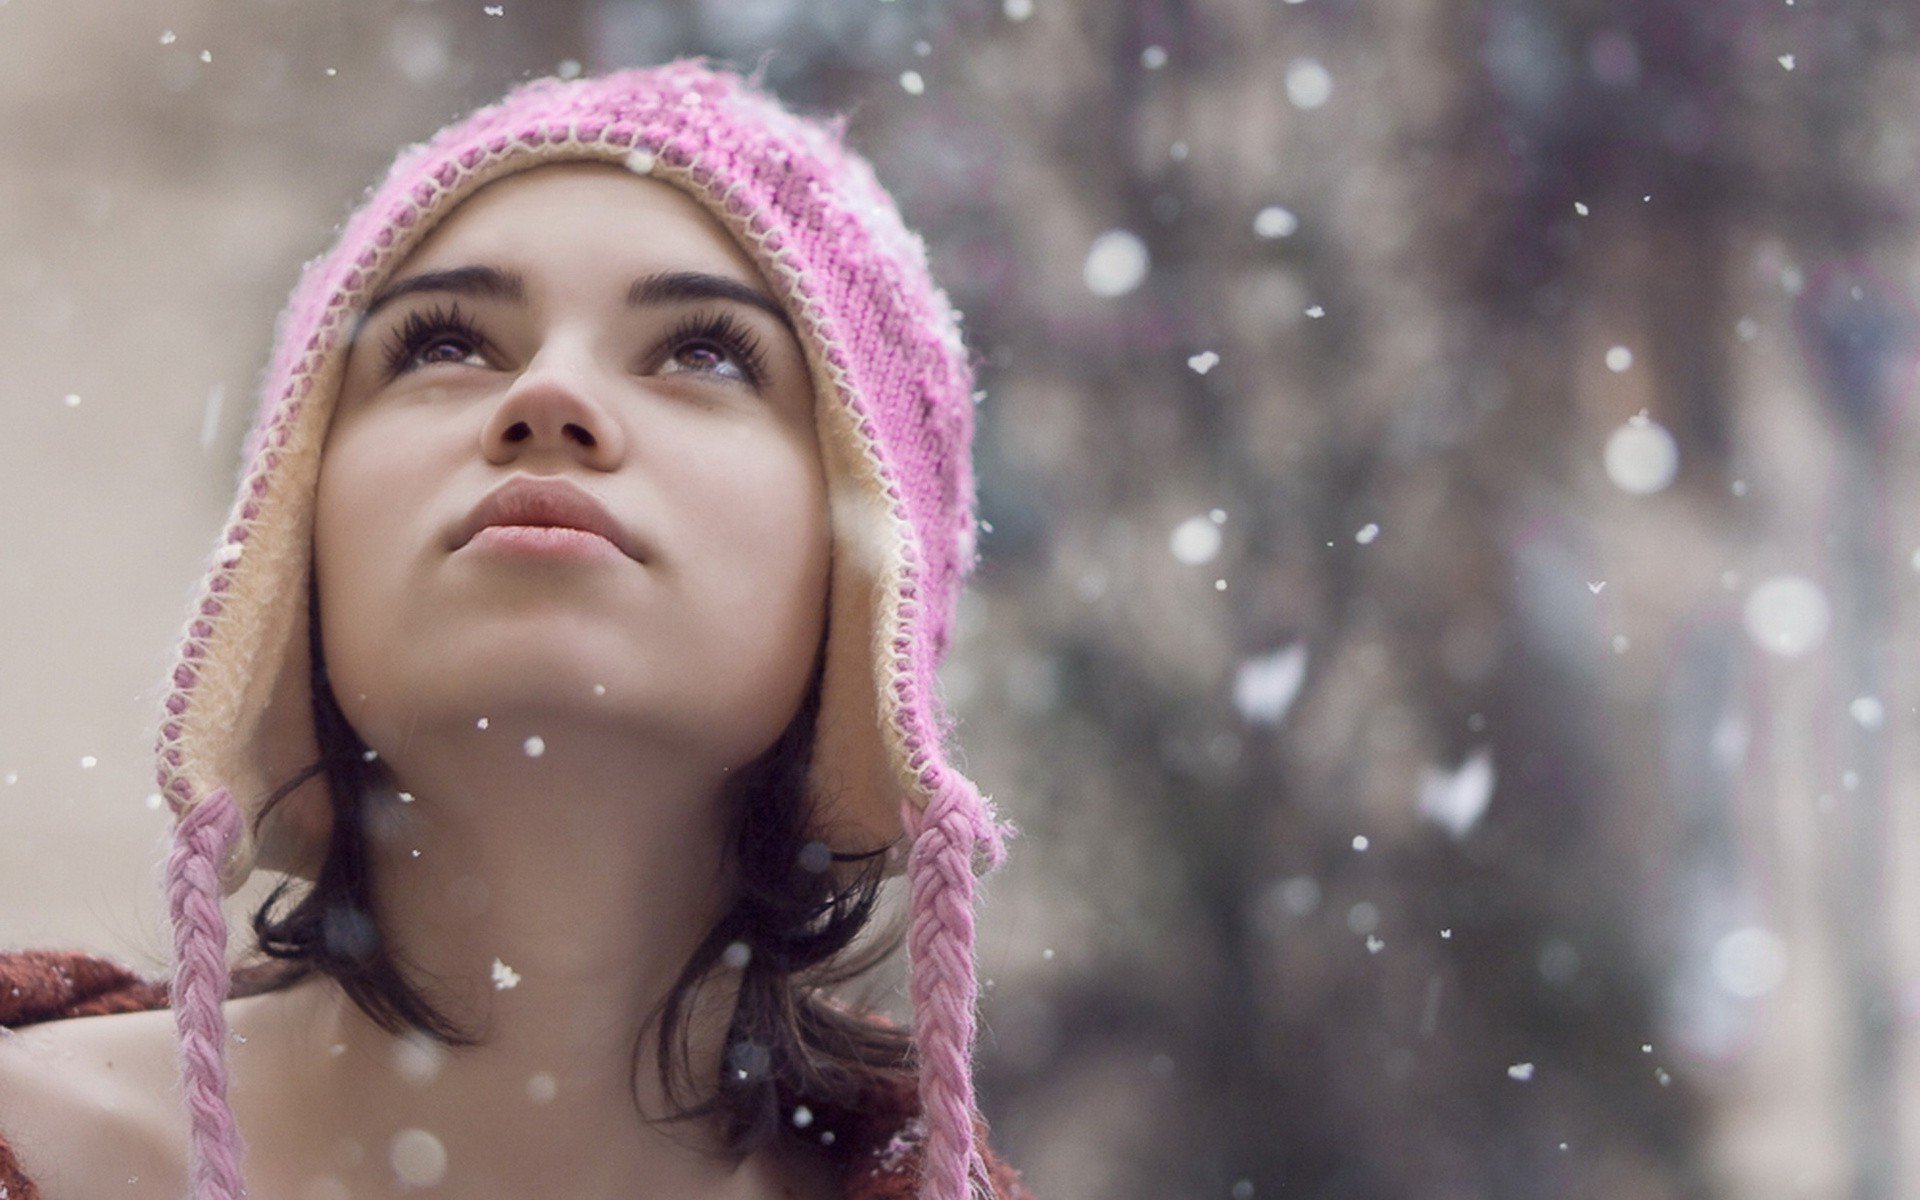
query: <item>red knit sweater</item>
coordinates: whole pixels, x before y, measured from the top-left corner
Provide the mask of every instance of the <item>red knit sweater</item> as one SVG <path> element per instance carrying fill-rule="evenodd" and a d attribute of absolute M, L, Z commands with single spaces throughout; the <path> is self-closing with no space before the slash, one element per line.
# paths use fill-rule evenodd
<path fill-rule="evenodd" d="M 169 1002 L 167 981 L 146 980 L 110 960 L 75 951 L 23 950 L 0 953 L 0 1026 L 16 1027 L 66 1018 L 165 1008 Z M 828 1150 L 841 1174 L 846 1200 L 913 1200 L 925 1127 L 919 1122 L 917 1093 L 910 1078 L 878 1089 L 862 1112 L 815 1107 L 818 1123 L 835 1128 L 836 1139 Z M 997 1200 L 1033 1200 L 1016 1171 L 986 1148 L 986 1124 L 977 1120 L 976 1133 L 986 1159 Z M 25 1174 L 0 1131 L 0 1196 L 10 1200 L 41 1200 L 41 1192 Z"/>

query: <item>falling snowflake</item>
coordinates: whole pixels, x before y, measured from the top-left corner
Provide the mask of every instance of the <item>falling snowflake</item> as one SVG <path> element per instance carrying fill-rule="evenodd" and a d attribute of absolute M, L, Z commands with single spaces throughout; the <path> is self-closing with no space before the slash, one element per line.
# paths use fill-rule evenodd
<path fill-rule="evenodd" d="M 1631 367 L 1633 360 L 1633 355 L 1630 349 L 1622 345 L 1615 345 L 1607 350 L 1605 354 L 1605 364 L 1609 370 L 1615 373 L 1623 373 Z"/>
<path fill-rule="evenodd" d="M 1361 545 L 1371 545 L 1378 538 L 1380 531 L 1379 525 L 1375 523 L 1369 523 L 1355 532 L 1355 541 Z"/>
<path fill-rule="evenodd" d="M 1277 205 L 1271 205 L 1261 209 L 1255 216 L 1253 228 L 1257 236 L 1268 240 L 1289 237 L 1299 229 L 1298 217 L 1287 208 Z"/>
<path fill-rule="evenodd" d="M 1237 669 L 1233 689 L 1233 702 L 1238 712 L 1248 722 L 1273 726 L 1279 725 L 1293 704 L 1303 684 L 1308 664 L 1308 652 L 1304 643 L 1294 643 L 1265 656 L 1244 660 Z"/>
<path fill-rule="evenodd" d="M 1091 244 L 1083 266 L 1083 282 L 1093 294 L 1104 297 L 1117 297 L 1135 290 L 1146 277 L 1150 264 L 1147 246 L 1138 236 L 1127 230 L 1115 229 L 1101 234 Z"/>
<path fill-rule="evenodd" d="M 515 987 L 520 982 L 521 976 L 497 957 L 492 961 L 491 974 L 492 980 L 496 990 L 503 990 Z"/>
<path fill-rule="evenodd" d="M 900 75 L 899 81 L 903 89 L 910 95 L 920 95 L 924 93 L 925 85 L 923 78 L 916 70 L 906 70 Z"/>
<path fill-rule="evenodd" d="M 1487 809 L 1496 784 L 1496 774 L 1490 747 L 1479 747 L 1470 753 L 1457 769 L 1451 771 L 1429 768 L 1424 771 L 1419 787 L 1418 808 L 1423 817 L 1444 829 L 1457 840 L 1465 838 L 1477 824 Z"/>
<path fill-rule="evenodd" d="M 1794 53 L 1786 53 L 1778 56 L 1777 60 L 1782 68 L 1789 71 L 1795 69 L 1796 62 Z"/>
<path fill-rule="evenodd" d="M 1204 375 L 1220 362 L 1220 357 L 1216 352 L 1209 350 L 1190 356 L 1187 360 L 1187 366 L 1197 374 Z"/>
<path fill-rule="evenodd" d="M 1319 61 L 1309 58 L 1296 60 L 1288 66 L 1285 76 L 1285 88 L 1290 102 L 1297 108 L 1305 110 L 1317 109 L 1325 104 L 1330 97 L 1333 85 L 1332 76 Z"/>
<path fill-rule="evenodd" d="M 1885 723 L 1885 707 L 1877 698 L 1870 696 L 1859 696 L 1849 704 L 1849 713 L 1856 722 L 1867 730 L 1879 730 Z"/>
<path fill-rule="evenodd" d="M 1170 549 L 1177 560 L 1186 565 L 1200 565 L 1211 561 L 1219 555 L 1223 542 L 1223 537 L 1216 523 L 1206 516 L 1193 516 L 1175 528 L 1170 538 Z"/>
<path fill-rule="evenodd" d="M 1532 1062 L 1520 1062 L 1510 1065 L 1507 1069 L 1507 1073 L 1510 1078 L 1523 1082 L 1530 1081 L 1533 1077 L 1535 1069 Z"/>
<path fill-rule="evenodd" d="M 1679 463 L 1679 446 L 1669 431 L 1643 413 L 1619 427 L 1610 435 L 1604 450 L 1603 461 L 1608 478 L 1623 491 L 1640 496 L 1656 494 L 1670 485 L 1676 476 Z"/>
<path fill-rule="evenodd" d="M 545 748 L 544 739 L 537 735 L 527 737 L 523 745 L 524 752 L 529 757 L 537 758 L 544 754 Z"/>
<path fill-rule="evenodd" d="M 1577 215 L 1584 217 L 1590 215 L 1590 209 L 1584 202 L 1576 201 L 1573 206 Z"/>

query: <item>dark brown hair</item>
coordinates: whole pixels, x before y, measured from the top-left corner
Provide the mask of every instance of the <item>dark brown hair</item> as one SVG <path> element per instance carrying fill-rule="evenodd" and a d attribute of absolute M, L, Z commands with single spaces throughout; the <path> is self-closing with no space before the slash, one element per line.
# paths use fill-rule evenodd
<path fill-rule="evenodd" d="M 659 1120 L 722 1116 L 728 1150 L 743 1158 L 790 1128 L 782 1117 L 803 1101 L 819 1114 L 859 1114 L 875 1095 L 909 1085 L 917 1064 L 909 1033 L 838 1006 L 827 989 L 863 974 L 895 951 L 905 932 L 897 923 L 857 952 L 848 950 L 873 919 L 882 873 L 880 854 L 833 854 L 808 835 L 812 806 L 807 787 L 824 661 L 824 638 L 805 701 L 779 740 L 737 776 L 727 789 L 740 885 L 735 901 L 696 948 L 655 1016 L 661 1029 L 657 1066 L 674 1110 Z M 326 676 L 317 616 L 309 621 L 312 707 L 320 759 L 271 793 L 254 821 L 255 833 L 273 807 L 316 774 L 324 774 L 334 809 L 330 844 L 316 881 L 292 909 L 276 918 L 271 912 L 296 881 L 280 882 L 250 919 L 260 951 L 268 959 L 234 971 L 234 997 L 278 991 L 317 973 L 331 977 L 369 1018 L 392 1035 L 414 1029 L 448 1046 L 480 1045 L 409 983 L 380 940 L 369 889 L 366 802 L 384 774 L 339 707 Z M 690 1071 L 690 1010 L 716 969 L 739 969 L 739 991 L 718 1081 L 703 1089 Z M 839 883 L 833 862 L 862 863 L 850 882 Z M 650 1020 L 632 1046 L 635 1072 Z M 726 952 L 736 943 L 746 948 L 744 966 Z M 317 588 L 310 588 L 310 613 L 318 614 Z M 688 1104 L 690 1090 L 707 1094 Z"/>

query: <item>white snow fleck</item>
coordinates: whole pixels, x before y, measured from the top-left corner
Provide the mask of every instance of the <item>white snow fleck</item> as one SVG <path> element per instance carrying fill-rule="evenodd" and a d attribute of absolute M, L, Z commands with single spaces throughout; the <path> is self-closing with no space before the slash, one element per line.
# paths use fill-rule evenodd
<path fill-rule="evenodd" d="M 170 28 L 163 31 L 159 38 L 159 43 L 163 45 L 168 45 L 173 44 L 176 40 L 177 36 Z"/>
<path fill-rule="evenodd" d="M 395 1040 L 391 1050 L 391 1065 L 396 1074 L 412 1084 L 427 1084 L 437 1078 L 447 1053 L 447 1049 L 423 1033 L 412 1031 Z"/>
<path fill-rule="evenodd" d="M 1730 482 L 1729 489 L 1732 495 L 1738 498 L 1743 498 L 1749 493 L 1749 484 L 1744 480 L 1737 479 Z"/>
<path fill-rule="evenodd" d="M 1325 310 L 1323 306 L 1316 304 L 1304 309 L 1305 315 L 1311 319 L 1319 319 L 1325 316 Z"/>
<path fill-rule="evenodd" d="M 1881 701 L 1874 697 L 1862 695 L 1853 700 L 1849 706 L 1849 713 L 1858 724 L 1870 731 L 1882 728 L 1885 721 L 1885 708 Z"/>
<path fill-rule="evenodd" d="M 1744 342 L 1751 342 L 1757 337 L 1759 330 L 1758 322 L 1750 316 L 1743 316 L 1736 324 L 1735 331 L 1738 338 Z"/>
<path fill-rule="evenodd" d="M 224 384 L 216 384 L 210 389 L 203 407 L 202 420 L 199 436 L 199 444 L 203 450 L 211 449 L 217 435 L 225 391 Z"/>
<path fill-rule="evenodd" d="M 496 990 L 503 990 L 516 987 L 522 977 L 497 957 L 492 961 L 491 972 L 491 978 Z"/>
<path fill-rule="evenodd" d="M 795 1128 L 804 1129 L 812 1124 L 814 1116 L 810 1109 L 804 1105 L 799 1105 L 794 1109 L 791 1119 Z"/>
<path fill-rule="evenodd" d="M 244 543 L 234 542 L 229 542 L 222 545 L 217 554 L 217 559 L 222 565 L 231 566 L 237 563 L 242 557 L 244 550 Z"/>
<path fill-rule="evenodd" d="M 1118 297 L 1134 290 L 1144 281 L 1149 269 L 1149 255 L 1146 245 L 1138 236 L 1127 230 L 1115 229 L 1100 234 L 1091 244 L 1083 266 L 1083 279 L 1086 287 L 1097 296 Z"/>
<path fill-rule="evenodd" d="M 1590 214 L 1590 209 L 1584 202 L 1576 201 L 1573 206 L 1576 214 L 1583 217 Z"/>
<path fill-rule="evenodd" d="M 1209 350 L 1191 356 L 1186 360 L 1189 368 L 1198 374 L 1204 375 L 1220 362 L 1220 357 L 1216 352 Z"/>
<path fill-rule="evenodd" d="M 1356 835 L 1352 840 L 1352 848 L 1357 852 L 1364 852 L 1369 848 L 1370 842 L 1366 835 Z"/>
<path fill-rule="evenodd" d="M 329 77 L 335 77 L 338 73 L 337 68 L 331 67 L 325 69 L 325 75 Z"/>
<path fill-rule="evenodd" d="M 1606 581 L 1589 581 L 1587 585 L 1591 594 L 1598 595 L 1606 588 Z"/>
<path fill-rule="evenodd" d="M 79 765 L 81 769 L 91 769 L 97 766 L 98 760 L 96 756 L 90 755 L 84 755 L 79 760 Z"/>
<path fill-rule="evenodd" d="M 555 73 L 563 80 L 572 80 L 578 78 L 583 70 L 583 65 L 578 59 L 568 58 L 560 61 L 557 65 Z"/>
<path fill-rule="evenodd" d="M 1633 360 L 1633 355 L 1630 349 L 1622 345 L 1615 345 L 1607 350 L 1605 354 L 1605 363 L 1608 369 L 1615 373 L 1623 373 L 1631 367 Z"/>
<path fill-rule="evenodd" d="M 606 685 L 602 683 L 596 683 L 593 687 L 593 692 L 595 696 L 605 696 L 607 693 Z"/>
<path fill-rule="evenodd" d="M 636 148 L 626 155 L 624 161 L 627 168 L 636 174 L 647 175 L 653 170 L 657 160 L 655 155 L 650 151 L 644 148 Z"/>
<path fill-rule="evenodd" d="M 443 1143 L 431 1133 L 418 1129 L 405 1129 L 395 1135 L 389 1146 L 389 1165 L 403 1183 L 411 1187 L 434 1187 L 445 1178 L 448 1157 Z"/>
<path fill-rule="evenodd" d="M 17 771 L 8 771 L 5 775 L 4 780 L 5 784 L 9 786 L 17 784 L 19 776 Z"/>
<path fill-rule="evenodd" d="M 1285 86 L 1289 101 L 1297 108 L 1307 110 L 1316 109 L 1324 105 L 1330 97 L 1333 85 L 1332 77 L 1325 67 L 1316 59 L 1302 58 L 1289 64 L 1285 77 Z"/>
<path fill-rule="evenodd" d="M 1454 771 L 1426 767 L 1419 786 L 1418 807 L 1423 817 L 1446 830 L 1456 840 L 1466 838 L 1487 810 L 1496 784 L 1496 774 L 1490 747 L 1475 748 Z"/>
<path fill-rule="evenodd" d="M 1659 1085 L 1664 1087 L 1670 1086 L 1672 1079 L 1671 1075 L 1663 1068 L 1657 1068 L 1655 1072 L 1655 1078 Z"/>
<path fill-rule="evenodd" d="M 1641 1050 L 1643 1054 L 1652 1054 L 1654 1048 L 1652 1043 L 1643 1043 L 1641 1046 Z"/>
<path fill-rule="evenodd" d="M 1722 988 L 1735 997 L 1751 999 L 1766 995 L 1779 985 L 1787 969 L 1786 946 L 1774 933 L 1762 927 L 1752 926 L 1730 932 L 1715 944 L 1711 958 L 1714 976 Z"/>
<path fill-rule="evenodd" d="M 1224 509 L 1215 508 L 1209 510 L 1208 517 L 1217 524 L 1224 524 L 1228 517 L 1227 513 Z"/>
<path fill-rule="evenodd" d="M 1151 70 L 1157 70 L 1165 66 L 1168 60 L 1168 54 L 1164 47 L 1157 45 L 1149 45 L 1143 49 L 1141 56 L 1142 63 L 1145 68 Z"/>
<path fill-rule="evenodd" d="M 1443 940 L 1451 940 L 1452 934 L 1453 932 L 1451 928 L 1445 928 L 1441 930 L 1440 935 Z"/>
<path fill-rule="evenodd" d="M 1615 654 L 1625 654 L 1631 645 L 1629 638 L 1623 634 L 1616 634 L 1611 640 L 1611 648 Z"/>
<path fill-rule="evenodd" d="M 1299 220 L 1293 212 L 1281 205 L 1271 205 L 1261 209 L 1255 216 L 1253 228 L 1257 236 L 1267 240 L 1289 237 L 1299 229 Z"/>
<path fill-rule="evenodd" d="M 1051 961 L 1055 956 L 1055 950 L 1051 947 L 1047 947 L 1042 950 L 1041 956 L 1044 961 Z"/>
<path fill-rule="evenodd" d="M 1510 1065 L 1507 1069 L 1508 1076 L 1517 1081 L 1526 1082 L 1532 1079 L 1535 1071 L 1534 1064 L 1530 1062 L 1520 1062 Z"/>
<path fill-rule="evenodd" d="M 1609 436 L 1603 457 L 1606 474 L 1616 486 L 1633 495 L 1651 495 L 1662 491 L 1672 483 L 1677 473 L 1679 455 L 1677 443 L 1668 430 L 1642 414 L 1619 427 Z"/>
<path fill-rule="evenodd" d="M 203 49 L 199 54 L 199 60 L 203 63 L 211 63 L 212 57 L 210 50 Z"/>
<path fill-rule="evenodd" d="M 1010 21 L 1025 21 L 1033 15 L 1034 9 L 1032 0 L 1004 0 L 1003 7 L 1003 13 Z"/>
<path fill-rule="evenodd" d="M 920 95 L 924 93 L 925 87 L 924 79 L 919 72 L 910 69 L 902 72 L 899 78 L 901 86 L 909 95 Z"/>
<path fill-rule="evenodd" d="M 160 793 L 154 792 L 148 794 L 145 799 L 145 805 L 150 810 L 157 810 L 163 805 L 163 799 Z"/>
<path fill-rule="evenodd" d="M 525 1086 L 528 1099 L 537 1104 L 548 1104 L 557 1096 L 557 1083 L 552 1074 L 542 1071 L 530 1076 Z"/>
<path fill-rule="evenodd" d="M 1217 578 L 1214 582 L 1214 587 L 1216 591 L 1226 591 L 1228 584 L 1224 578 Z"/>
<path fill-rule="evenodd" d="M 524 752 L 529 757 L 539 757 L 544 754 L 545 748 L 544 739 L 537 735 L 527 737 L 523 745 Z"/>
<path fill-rule="evenodd" d="M 1772 578 L 1758 585 L 1749 595 L 1744 608 L 1744 622 L 1750 637 L 1764 649 L 1781 657 L 1796 657 L 1806 654 L 1822 643 L 1830 624 L 1830 611 L 1827 599 L 1816 584 L 1802 576 L 1785 575 Z"/>
<path fill-rule="evenodd" d="M 736 940 L 727 944 L 721 957 L 722 964 L 730 970 L 742 970 L 750 963 L 752 955 L 750 946 L 745 942 Z"/>
<path fill-rule="evenodd" d="M 1170 549 L 1176 559 L 1185 565 L 1201 565 L 1216 558 L 1222 547 L 1223 537 L 1217 525 L 1205 516 L 1193 516 L 1175 528 L 1170 538 Z"/>
<path fill-rule="evenodd" d="M 488 5 L 483 7 L 483 10 L 486 15 L 494 17 L 499 17 L 504 15 L 504 5 Z"/>
<path fill-rule="evenodd" d="M 1796 61 L 1795 55 L 1791 53 L 1786 53 L 1778 56 L 1777 60 L 1782 68 L 1789 71 L 1794 70 Z"/>
<path fill-rule="evenodd" d="M 70 393 L 65 395 L 63 401 L 66 406 L 70 408 L 74 408 L 79 406 L 81 402 L 81 397 L 77 394 Z"/>
<path fill-rule="evenodd" d="M 1303 685 L 1308 663 L 1308 652 L 1305 644 L 1296 642 L 1264 656 L 1244 660 L 1237 669 L 1233 689 L 1233 703 L 1243 719 L 1251 723 L 1277 726 L 1283 721 Z"/>
<path fill-rule="evenodd" d="M 1379 537 L 1380 529 L 1378 523 L 1369 523 L 1355 532 L 1355 541 L 1361 545 L 1371 545 Z"/>
<path fill-rule="evenodd" d="M 1373 934 L 1368 934 L 1366 940 L 1365 944 L 1369 954 L 1378 954 L 1385 946 L 1384 940 Z"/>
<path fill-rule="evenodd" d="M 489 728 L 490 718 L 483 716 L 476 719 L 476 728 L 483 731 Z"/>

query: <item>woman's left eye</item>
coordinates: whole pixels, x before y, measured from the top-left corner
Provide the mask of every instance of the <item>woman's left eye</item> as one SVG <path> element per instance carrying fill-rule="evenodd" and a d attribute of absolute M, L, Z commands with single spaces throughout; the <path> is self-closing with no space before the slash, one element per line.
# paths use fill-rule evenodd
<path fill-rule="evenodd" d="M 419 367 L 441 364 L 458 364 L 477 358 L 475 365 L 486 366 L 482 351 L 487 343 L 473 323 L 455 304 L 451 308 L 412 313 L 389 340 L 385 355 L 388 378 L 392 378 Z"/>
<path fill-rule="evenodd" d="M 734 379 L 753 387 L 759 387 L 767 376 L 766 361 L 758 337 L 728 313 L 690 317 L 670 334 L 665 343 L 672 349 L 662 365 L 668 373 L 710 374 L 717 377 Z"/>

